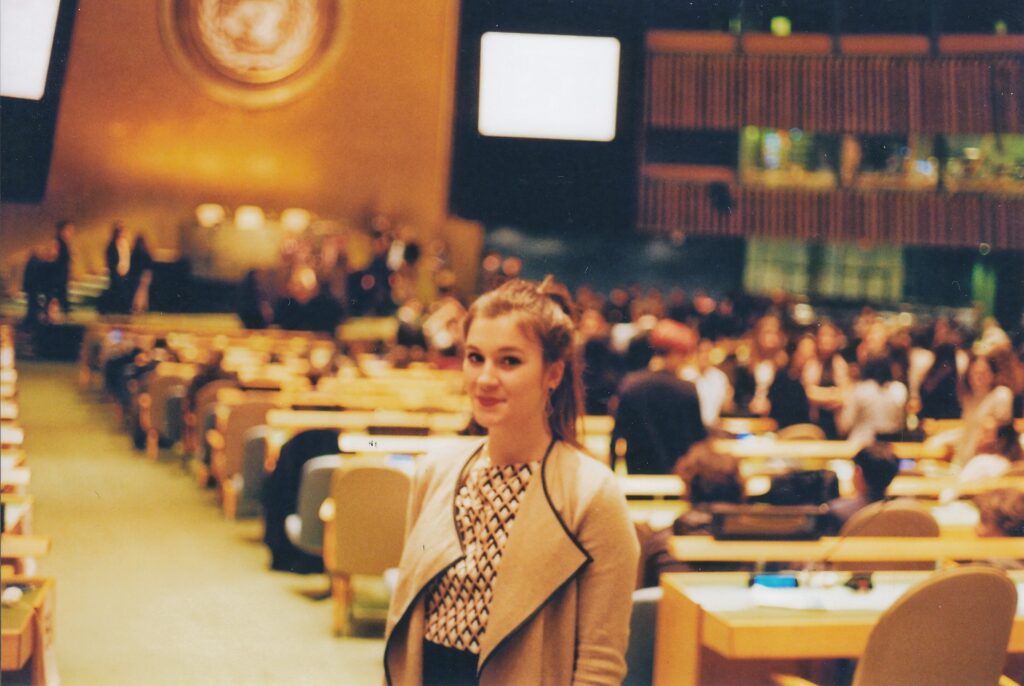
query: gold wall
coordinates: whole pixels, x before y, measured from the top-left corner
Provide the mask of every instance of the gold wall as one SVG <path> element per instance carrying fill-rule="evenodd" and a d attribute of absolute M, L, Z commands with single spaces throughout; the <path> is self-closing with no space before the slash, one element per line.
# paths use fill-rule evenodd
<path fill-rule="evenodd" d="M 313 89 L 292 102 L 271 109 L 253 110 L 222 104 L 207 97 L 176 68 L 160 37 L 157 1 L 92 0 L 79 3 L 62 100 L 46 199 L 39 205 L 3 203 L 0 235 L 9 259 L 23 262 L 27 250 L 51 235 L 55 219 L 72 217 L 80 226 L 75 245 L 80 271 L 100 271 L 110 221 L 122 218 L 130 230 L 144 232 L 157 247 L 176 249 L 178 226 L 199 202 L 219 202 L 230 207 L 249 202 L 274 212 L 296 205 L 328 219 L 355 219 L 373 210 L 388 213 L 428 234 L 435 233 L 446 218 L 458 11 L 458 0 L 341 0 L 343 20 L 339 58 Z"/>

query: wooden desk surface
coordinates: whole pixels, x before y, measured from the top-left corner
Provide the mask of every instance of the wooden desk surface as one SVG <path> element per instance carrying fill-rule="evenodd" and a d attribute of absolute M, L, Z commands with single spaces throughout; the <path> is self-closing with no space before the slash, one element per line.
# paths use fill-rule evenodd
<path fill-rule="evenodd" d="M 24 432 L 22 428 L 12 422 L 6 421 L 0 421 L 0 445 L 5 448 L 12 447 L 20 447 L 24 441 Z"/>
<path fill-rule="evenodd" d="M 781 440 L 765 437 L 752 437 L 743 439 L 716 439 L 713 443 L 715 450 L 740 458 L 782 458 L 808 460 L 852 459 L 859 449 L 859 444 L 848 441 L 823 441 Z M 896 442 L 890 443 L 896 456 L 902 459 L 926 459 L 941 460 L 946 458 L 947 448 L 926 443 Z"/>
<path fill-rule="evenodd" d="M 876 572 L 873 577 L 875 587 L 867 596 L 842 588 L 826 589 L 820 597 L 839 601 L 829 604 L 833 609 L 792 609 L 758 606 L 746 573 L 695 573 L 662 575 L 661 584 L 664 594 L 658 610 L 654 679 L 656 685 L 676 684 L 693 686 L 701 682 L 701 647 L 710 648 L 726 658 L 747 659 L 820 659 L 858 656 L 863 653 L 870 633 L 882 612 L 909 587 L 928 576 L 928 572 Z M 1009 652 L 1024 653 L 1024 614 L 1019 607 L 1011 633 Z M 1024 596 L 1024 574 L 1013 572 L 1011 576 L 1017 585 L 1019 597 Z M 792 589 L 799 594 L 816 589 Z"/>
<path fill-rule="evenodd" d="M 26 463 L 27 459 L 26 452 L 20 448 L 5 448 L 0 456 L 0 472 L 22 466 Z"/>
<path fill-rule="evenodd" d="M 668 551 L 677 559 L 685 561 L 726 561 L 749 562 L 784 561 L 815 562 L 826 560 L 834 562 L 863 562 L 883 560 L 896 562 L 954 560 L 1024 559 L 1024 538 L 1001 538 L 942 537 L 928 538 L 885 537 L 824 537 L 816 541 L 718 541 L 709 536 L 683 536 L 671 538 Z"/>
<path fill-rule="evenodd" d="M 413 428 L 425 428 L 434 433 L 457 433 L 467 426 L 470 418 L 469 414 L 389 411 L 342 411 L 288 410 L 283 409 L 269 411 L 265 422 L 269 427 L 293 430 L 317 427 L 342 429 L 352 431 L 364 431 L 371 426 L 389 426 Z"/>
<path fill-rule="evenodd" d="M 939 499 L 948 497 L 953 498 L 969 498 L 992 489 L 1003 488 L 1010 488 L 1024 491 L 1024 476 L 1007 476 L 964 483 L 959 481 L 954 476 L 944 477 L 929 477 L 907 476 L 896 478 L 887 490 L 888 495 L 896 497 L 907 497 Z"/>
<path fill-rule="evenodd" d="M 351 433 L 343 434 L 339 438 L 339 449 L 344 453 L 387 454 L 406 454 L 419 455 L 436 448 L 449 445 L 456 446 L 460 443 L 472 443 L 480 440 L 480 437 L 446 436 L 385 436 Z"/>
<path fill-rule="evenodd" d="M 31 496 L 16 494 L 2 494 L 4 517 L 3 527 L 4 533 L 19 534 L 31 534 L 30 522 L 32 507 L 32 500 Z"/>

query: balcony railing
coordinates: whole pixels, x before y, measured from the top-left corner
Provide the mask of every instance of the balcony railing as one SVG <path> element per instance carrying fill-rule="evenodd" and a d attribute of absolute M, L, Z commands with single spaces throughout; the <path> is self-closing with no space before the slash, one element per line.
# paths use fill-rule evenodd
<path fill-rule="evenodd" d="M 1024 59 L 1013 55 L 915 56 L 725 54 L 701 51 L 699 42 L 694 52 L 685 51 L 685 43 L 648 40 L 645 119 L 648 128 L 734 130 L 749 125 L 779 128 L 797 128 L 825 133 L 1024 133 Z"/>
<path fill-rule="evenodd" d="M 641 179 L 639 228 L 644 232 L 663 235 L 694 234 L 725 236 L 753 236 L 822 241 L 858 241 L 912 245 L 976 247 L 986 243 L 994 249 L 1024 249 L 1024 197 L 1018 194 L 925 192 L 893 190 L 821 190 L 765 188 L 711 180 L 685 180 L 650 167 L 645 169 Z"/>

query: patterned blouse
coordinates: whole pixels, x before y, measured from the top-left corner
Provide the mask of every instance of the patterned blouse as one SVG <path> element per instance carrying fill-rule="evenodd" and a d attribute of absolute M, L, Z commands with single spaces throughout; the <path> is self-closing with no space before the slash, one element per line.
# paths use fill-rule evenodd
<path fill-rule="evenodd" d="M 447 569 L 428 591 L 425 639 L 440 645 L 476 654 L 480 652 L 479 640 L 486 630 L 494 581 L 498 572 L 503 552 L 522 497 L 540 462 L 493 467 L 487 455 L 482 455 L 471 467 L 455 498 L 456 522 L 465 557 Z"/>

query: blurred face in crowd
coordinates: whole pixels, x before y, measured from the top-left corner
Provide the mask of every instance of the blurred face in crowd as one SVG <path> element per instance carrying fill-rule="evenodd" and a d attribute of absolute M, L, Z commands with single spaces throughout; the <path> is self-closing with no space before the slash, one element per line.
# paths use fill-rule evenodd
<path fill-rule="evenodd" d="M 841 343 L 841 336 L 838 330 L 830 324 L 825 324 L 819 327 L 816 337 L 818 352 L 824 358 L 830 357 L 839 351 Z"/>
<path fill-rule="evenodd" d="M 986 394 L 993 386 L 995 377 L 991 364 L 987 358 L 983 357 L 978 357 L 973 360 L 968 370 L 968 380 L 972 393 L 977 394 Z"/>
<path fill-rule="evenodd" d="M 564 368 L 564 363 L 545 364 L 540 343 L 536 338 L 526 335 L 515 315 L 503 315 L 493 318 L 475 318 L 467 333 L 463 371 L 465 385 L 472 402 L 473 414 L 477 423 L 491 431 L 498 429 L 523 431 L 547 430 L 547 400 L 551 389 L 558 385 Z"/>
<path fill-rule="evenodd" d="M 777 318 L 773 317 L 765 317 L 758 321 L 756 337 L 757 345 L 763 355 L 773 354 L 781 349 L 783 345 L 783 338 L 781 328 L 781 324 Z"/>

